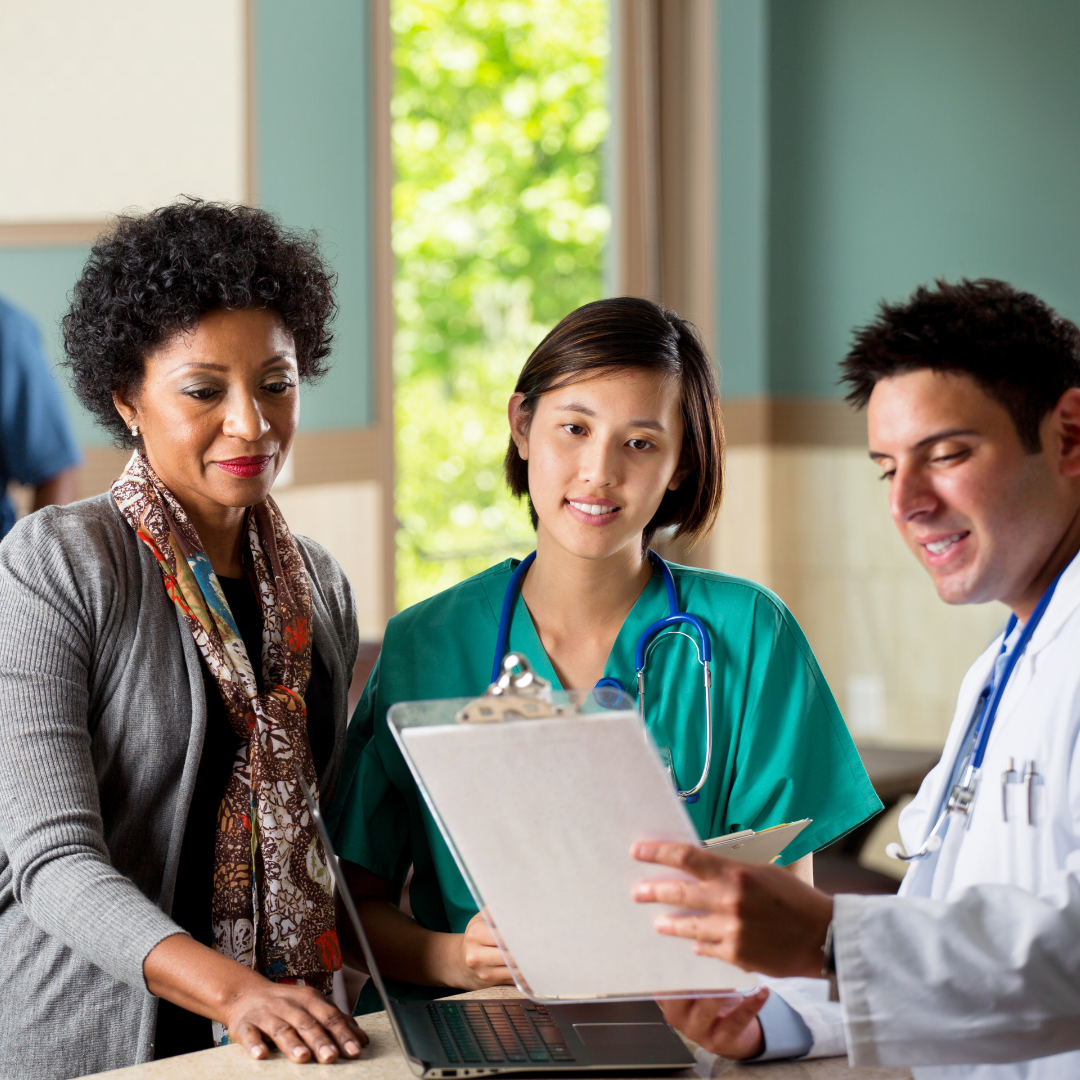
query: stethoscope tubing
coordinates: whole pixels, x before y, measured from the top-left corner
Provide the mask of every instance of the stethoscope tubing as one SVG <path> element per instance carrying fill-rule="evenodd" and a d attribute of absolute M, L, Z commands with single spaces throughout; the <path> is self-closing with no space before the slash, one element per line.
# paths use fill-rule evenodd
<path fill-rule="evenodd" d="M 537 552 L 533 551 L 523 559 L 515 569 L 504 593 L 499 623 L 496 647 L 493 662 L 491 683 L 497 682 L 502 673 L 502 661 L 509 649 L 509 640 L 513 609 L 517 598 L 520 593 L 522 583 L 529 569 L 535 560 Z"/>

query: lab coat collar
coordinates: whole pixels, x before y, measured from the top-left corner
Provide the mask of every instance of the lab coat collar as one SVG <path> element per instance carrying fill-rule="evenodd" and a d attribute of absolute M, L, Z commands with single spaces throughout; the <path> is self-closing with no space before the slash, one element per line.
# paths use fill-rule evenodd
<path fill-rule="evenodd" d="M 1063 572 L 1053 597 L 1042 619 L 1033 634 L 1026 650 L 1029 656 L 1033 657 L 1039 653 L 1042 648 L 1051 643 L 1080 605 L 1080 553 L 1068 565 Z"/>

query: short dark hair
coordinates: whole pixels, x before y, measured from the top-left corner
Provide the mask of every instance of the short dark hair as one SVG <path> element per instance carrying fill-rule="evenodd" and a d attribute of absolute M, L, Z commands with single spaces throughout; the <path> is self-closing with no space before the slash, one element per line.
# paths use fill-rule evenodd
<path fill-rule="evenodd" d="M 114 407 L 112 393 L 126 387 L 135 390 L 142 380 L 146 356 L 178 332 L 192 330 L 203 316 L 216 309 L 274 309 L 294 338 L 300 377 L 310 380 L 323 375 L 332 340 L 329 325 L 336 312 L 333 291 L 335 280 L 312 234 L 286 231 L 272 215 L 263 210 L 187 198 L 145 214 L 121 215 L 107 234 L 96 242 L 73 292 L 70 308 L 62 320 L 63 341 L 74 389 L 81 402 L 122 446 L 136 443 Z"/>
<path fill-rule="evenodd" d="M 528 419 L 542 394 L 583 379 L 613 373 L 625 368 L 641 368 L 674 376 L 679 380 L 684 431 L 681 464 L 690 470 L 676 491 L 668 491 L 642 534 L 646 548 L 659 527 L 675 526 L 674 535 L 695 541 L 710 529 L 721 504 L 723 485 L 723 438 L 717 385 L 714 367 L 695 327 L 675 313 L 642 298 L 620 297 L 592 302 L 568 314 L 537 346 L 520 372 L 514 392 L 525 394 L 522 406 Z M 511 437 L 503 465 L 510 490 L 516 497 L 529 497 L 528 462 L 522 459 Z M 539 522 L 530 497 L 530 512 L 534 528 Z"/>
<path fill-rule="evenodd" d="M 996 279 L 962 280 L 954 284 L 938 279 L 933 287 L 920 286 L 903 304 L 881 302 L 877 319 L 854 332 L 854 344 L 842 363 L 842 380 L 850 388 L 846 399 L 860 409 L 866 405 L 877 381 L 921 369 L 970 375 L 986 393 L 1009 411 L 1024 450 L 1033 454 L 1041 449 L 1040 424 L 1068 388 L 1080 386 L 1080 330 L 1035 296 Z"/>

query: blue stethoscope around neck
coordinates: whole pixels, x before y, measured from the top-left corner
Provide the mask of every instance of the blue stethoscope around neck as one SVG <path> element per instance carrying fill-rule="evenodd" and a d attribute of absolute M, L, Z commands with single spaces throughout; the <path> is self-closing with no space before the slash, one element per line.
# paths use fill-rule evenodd
<path fill-rule="evenodd" d="M 666 636 L 684 636 L 694 644 L 698 661 L 702 665 L 705 694 L 706 751 L 703 771 L 696 785 L 686 791 L 680 788 L 675 773 L 673 757 L 668 747 L 660 748 L 679 797 L 690 804 L 696 802 L 708 777 L 711 765 L 713 734 L 711 711 L 711 638 L 705 626 L 697 616 L 680 610 L 674 578 L 667 563 L 651 549 L 647 555 L 662 574 L 668 598 L 669 614 L 648 626 L 638 639 L 635 650 L 635 663 L 639 711 L 645 719 L 645 670 L 650 653 L 659 640 L 661 632 L 670 627 L 683 625 L 691 627 L 697 634 L 697 639 L 682 629 Z M 520 562 L 513 572 L 504 594 L 493 665 L 492 682 L 497 682 L 502 672 L 502 662 L 509 649 L 509 640 L 513 609 L 524 579 L 536 556 L 535 550 Z M 603 677 L 596 683 L 593 693 L 600 704 L 614 703 L 625 689 L 614 677 Z"/>
<path fill-rule="evenodd" d="M 952 789 L 933 826 L 922 845 L 910 855 L 904 854 L 899 844 L 890 843 L 885 851 L 891 857 L 906 862 L 924 859 L 940 849 L 944 840 L 945 826 L 951 812 L 959 812 L 967 817 L 968 823 L 977 791 L 981 769 L 1000 703 L 1012 673 L 1047 609 L 1064 570 L 1055 577 L 1044 593 L 1007 658 L 997 680 L 992 676 L 976 701 L 977 718 L 971 749 L 963 767 L 961 778 Z M 999 657 L 1005 652 L 1009 638 L 1018 623 L 1017 615 L 1011 614 L 1003 636 Z"/>

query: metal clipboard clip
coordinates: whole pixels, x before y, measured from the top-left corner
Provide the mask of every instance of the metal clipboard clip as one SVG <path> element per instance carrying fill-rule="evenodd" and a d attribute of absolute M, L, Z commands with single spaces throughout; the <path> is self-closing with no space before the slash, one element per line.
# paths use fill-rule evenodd
<path fill-rule="evenodd" d="M 577 711 L 574 707 L 553 703 L 550 682 L 536 674 L 528 660 L 521 653 L 509 652 L 502 661 L 502 673 L 497 681 L 491 684 L 482 696 L 466 705 L 454 715 L 458 723 L 491 723 L 506 720 L 537 719 L 571 715 Z"/>

